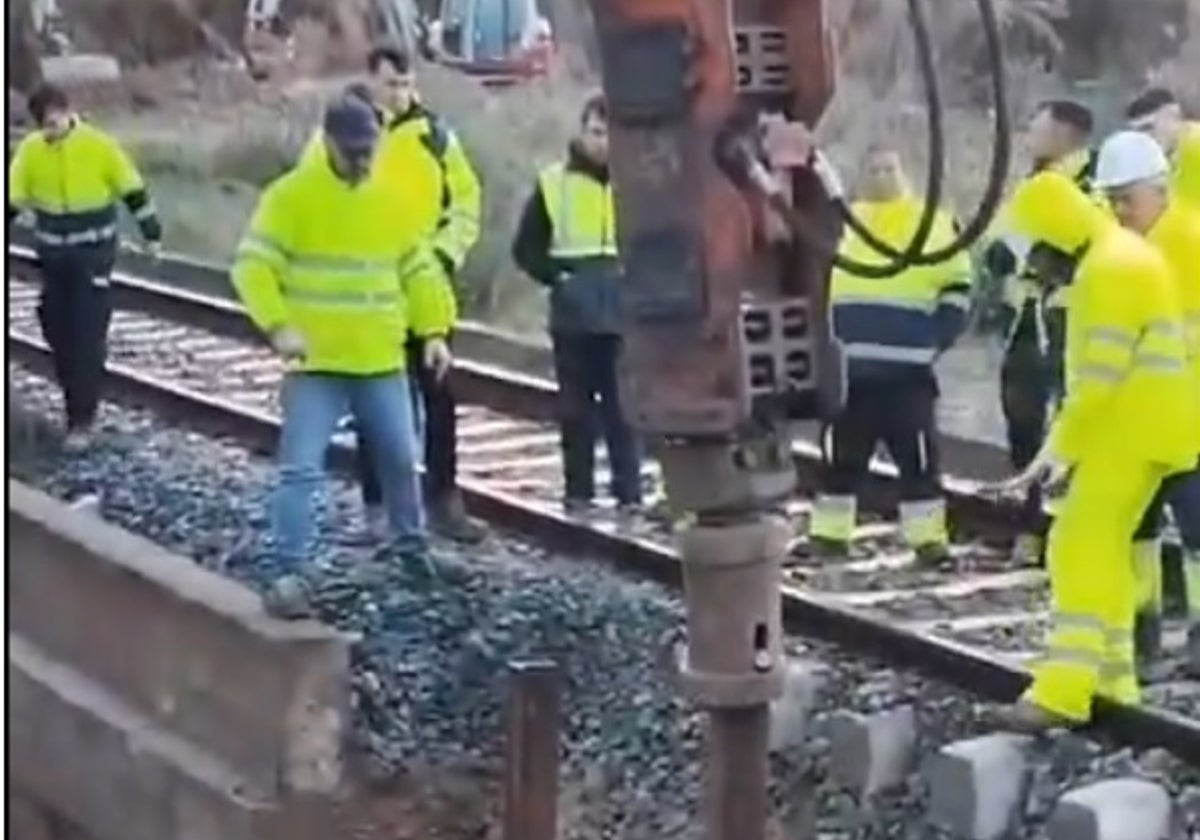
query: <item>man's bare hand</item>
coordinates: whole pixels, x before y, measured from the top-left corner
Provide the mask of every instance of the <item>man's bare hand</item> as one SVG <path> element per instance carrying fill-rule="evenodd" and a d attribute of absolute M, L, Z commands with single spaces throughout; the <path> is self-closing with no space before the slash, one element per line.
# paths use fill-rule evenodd
<path fill-rule="evenodd" d="M 452 365 L 453 359 L 449 346 L 443 338 L 428 338 L 424 344 L 423 359 L 425 366 L 433 371 L 436 379 L 441 380 L 446 375 Z"/>
<path fill-rule="evenodd" d="M 300 333 L 289 327 L 280 327 L 271 333 L 270 340 L 272 346 L 277 353 L 286 360 L 298 360 L 304 357 L 306 349 L 304 338 Z"/>

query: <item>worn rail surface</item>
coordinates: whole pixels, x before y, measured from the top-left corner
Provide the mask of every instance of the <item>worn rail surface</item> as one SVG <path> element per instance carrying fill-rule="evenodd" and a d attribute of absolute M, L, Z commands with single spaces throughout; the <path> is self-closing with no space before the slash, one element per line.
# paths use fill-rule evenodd
<path fill-rule="evenodd" d="M 957 545 L 958 568 L 941 572 L 916 570 L 911 553 L 897 548 L 894 527 L 877 523 L 859 530 L 864 556 L 827 569 L 798 561 L 787 569 L 783 605 L 789 632 L 825 639 L 903 667 L 916 668 L 981 695 L 1002 701 L 1014 698 L 1029 680 L 1022 666 L 1033 653 L 1045 612 L 1043 572 L 1013 567 L 978 541 Z M 238 305 L 120 273 L 113 278 L 115 313 L 109 374 L 116 392 L 179 421 L 237 437 L 266 452 L 273 448 L 279 427 L 276 393 L 281 366 L 255 336 Z M 556 438 L 551 427 L 553 384 L 539 377 L 460 358 L 452 380 L 464 403 L 461 433 L 462 487 L 469 508 L 494 524 L 526 533 L 569 552 L 603 556 L 617 565 L 676 586 L 680 583 L 680 560 L 671 546 L 671 530 L 647 522 L 631 530 L 604 516 L 580 520 L 560 513 Z M 1200 722 L 1161 710 L 1130 708 L 1099 701 L 1095 725 L 1127 744 L 1162 747 L 1200 762 Z M 33 322 L 36 262 L 30 252 L 10 248 L 10 351 L 26 364 L 48 370 L 48 359 Z M 977 494 L 973 481 L 987 473 L 987 457 L 966 463 L 972 478 L 947 478 L 953 511 L 965 532 L 1004 532 L 1013 511 Z M 796 448 L 802 490 L 812 479 L 816 450 L 803 441 Z M 347 469 L 352 459 L 352 442 L 342 438 L 334 447 L 336 464 Z M 880 507 L 887 508 L 889 466 L 878 462 Z M 981 452 L 995 460 L 987 448 L 967 443 L 957 457 Z M 808 504 L 798 500 L 790 511 L 802 520 Z M 1180 647 L 1181 634 L 1175 629 L 1167 647 Z M 654 481 L 655 467 L 646 466 L 647 481 Z"/>

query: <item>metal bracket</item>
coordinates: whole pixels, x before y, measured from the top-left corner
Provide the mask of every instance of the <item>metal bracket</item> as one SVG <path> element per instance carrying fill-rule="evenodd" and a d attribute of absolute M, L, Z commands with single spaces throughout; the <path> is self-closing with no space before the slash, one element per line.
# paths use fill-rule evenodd
<path fill-rule="evenodd" d="M 800 392 L 814 391 L 817 386 L 815 359 L 815 341 L 809 300 L 797 298 L 780 301 L 744 303 L 741 310 L 741 334 L 744 346 L 743 384 L 752 399 L 779 397 Z"/>
<path fill-rule="evenodd" d="M 791 90 L 790 67 L 787 55 L 787 34 L 781 27 L 749 25 L 736 27 L 734 31 L 735 41 L 737 88 L 739 92 L 753 94 L 786 94 Z"/>

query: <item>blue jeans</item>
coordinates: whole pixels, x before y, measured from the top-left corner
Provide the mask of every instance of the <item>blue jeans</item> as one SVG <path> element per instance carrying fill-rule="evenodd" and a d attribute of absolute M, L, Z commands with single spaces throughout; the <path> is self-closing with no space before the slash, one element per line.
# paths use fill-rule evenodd
<path fill-rule="evenodd" d="M 344 376 L 329 374 L 296 373 L 285 376 L 282 399 L 283 426 L 279 449 L 280 479 L 273 503 L 272 528 L 278 564 L 292 570 L 305 561 L 312 533 L 312 498 L 324 477 L 325 453 L 340 418 L 349 410 L 360 433 L 368 439 L 375 458 L 374 468 L 381 482 L 391 528 L 399 540 L 416 545 L 424 542 L 425 520 L 416 467 L 416 437 L 407 377 L 402 373 L 374 376 Z"/>

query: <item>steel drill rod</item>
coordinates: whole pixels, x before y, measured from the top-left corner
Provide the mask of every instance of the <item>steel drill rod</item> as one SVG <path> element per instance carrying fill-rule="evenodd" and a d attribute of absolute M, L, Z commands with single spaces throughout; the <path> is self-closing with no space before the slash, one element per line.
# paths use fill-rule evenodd
<path fill-rule="evenodd" d="M 561 677 L 557 663 L 547 660 L 509 662 L 509 688 L 507 718 L 506 764 L 504 782 L 503 840 L 555 840 L 558 832 L 557 817 L 561 715 Z"/>
<path fill-rule="evenodd" d="M 707 765 L 705 769 L 706 795 L 707 840 L 765 840 L 768 808 L 768 759 L 769 705 L 763 704 L 746 708 L 714 709 L 709 712 Z"/>

